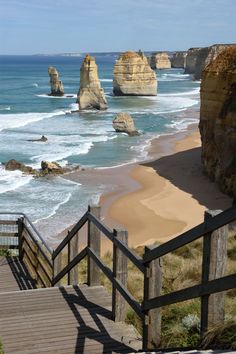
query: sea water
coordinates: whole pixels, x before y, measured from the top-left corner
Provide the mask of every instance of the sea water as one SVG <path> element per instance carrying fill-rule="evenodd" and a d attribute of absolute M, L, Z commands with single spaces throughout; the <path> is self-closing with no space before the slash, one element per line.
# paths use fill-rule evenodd
<path fill-rule="evenodd" d="M 113 66 L 118 56 L 117 53 L 94 54 L 99 70 L 99 77 L 107 99 L 109 108 L 104 112 L 96 112 L 70 113 L 77 108 L 76 97 L 79 87 L 80 67 L 83 57 L 53 56 L 0 56 L 0 196 L 1 200 L 0 211 L 20 211 L 26 213 L 43 232 L 45 238 L 53 238 L 66 227 L 76 221 L 85 211 L 89 202 L 97 202 L 101 193 L 107 189 L 103 184 L 92 187 L 69 181 L 61 177 L 52 177 L 36 178 L 23 174 L 19 171 L 7 172 L 2 164 L 13 158 L 38 169 L 42 160 L 56 161 L 62 165 L 79 165 L 85 167 L 101 168 L 116 166 L 145 159 L 151 139 L 160 135 L 185 130 L 189 124 L 196 122 L 190 112 L 197 109 L 199 105 L 199 82 L 193 81 L 190 75 L 184 74 L 183 69 L 158 70 L 158 95 L 154 97 L 113 97 L 112 92 Z M 142 135 L 135 137 L 129 137 L 125 134 L 117 134 L 112 127 L 112 121 L 118 112 L 129 112 L 134 119 L 135 125 Z M 63 82 L 66 95 L 62 97 L 49 97 L 50 88 L 47 70 L 49 66 L 55 66 L 59 72 L 60 78 Z M 28 141 L 40 138 L 44 134 L 49 140 L 45 143 Z M 46 231 L 45 226 L 46 221 L 48 226 Z"/>

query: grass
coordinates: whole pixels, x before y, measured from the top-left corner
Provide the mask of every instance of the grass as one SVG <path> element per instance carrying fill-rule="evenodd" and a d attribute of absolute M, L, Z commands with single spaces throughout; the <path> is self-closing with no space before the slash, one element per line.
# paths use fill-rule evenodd
<path fill-rule="evenodd" d="M 161 347 L 177 347 L 200 346 L 200 299 L 195 299 L 182 302 L 162 308 L 162 322 Z M 163 283 L 162 290 L 162 294 L 165 294 L 201 283 L 202 246 L 203 248 L 202 240 L 198 240 L 162 257 Z M 236 289 L 226 292 L 225 303 L 226 320 L 224 324 L 215 328 L 210 330 L 204 339 L 203 347 L 229 348 L 236 345 Z M 143 299 L 143 274 L 130 262 L 128 262 L 128 290 L 134 296 L 137 301 L 141 303 Z M 235 272 L 236 248 L 236 243 L 235 232 L 231 232 L 228 241 L 228 260 L 227 264 L 226 275 Z M 128 306 L 126 322 L 135 326 L 139 333 L 142 334 L 142 324 L 139 318 L 132 309 Z M 79 283 L 86 283 L 87 279 L 87 259 L 84 259 L 79 266 Z M 107 252 L 103 257 L 104 263 L 112 270 L 112 252 Z M 110 294 L 112 290 L 111 282 L 101 273 L 101 284 L 105 286 Z M 144 251 L 143 247 L 134 250 L 142 257 Z M 68 262 L 65 254 L 63 260 L 64 265 Z M 65 278 L 63 284 L 67 283 Z"/>
<path fill-rule="evenodd" d="M 5 257 L 10 255 L 10 251 L 6 249 L 0 249 L 0 256 L 5 256 Z"/>
<path fill-rule="evenodd" d="M 0 342 L 0 354 L 4 354 L 4 353 L 1 341 Z"/>

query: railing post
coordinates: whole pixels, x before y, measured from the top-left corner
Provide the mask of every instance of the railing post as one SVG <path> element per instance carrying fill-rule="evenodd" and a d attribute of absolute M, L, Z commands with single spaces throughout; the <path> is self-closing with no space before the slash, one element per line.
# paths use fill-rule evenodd
<path fill-rule="evenodd" d="M 62 259 L 61 255 L 62 255 L 61 251 L 56 257 L 56 258 L 53 259 L 53 279 L 55 278 L 57 274 L 61 271 Z M 53 285 L 54 286 L 60 286 L 61 284 L 61 279 L 58 283 Z"/>
<path fill-rule="evenodd" d="M 18 226 L 18 242 L 19 254 L 19 258 L 22 262 L 23 256 L 23 234 L 24 222 L 24 218 L 20 217 L 22 218 L 18 218 L 17 222 Z"/>
<path fill-rule="evenodd" d="M 213 280 L 224 276 L 227 262 L 227 247 L 228 229 L 228 225 L 226 225 L 211 233 L 204 236 L 203 245 L 202 275 L 202 282 L 203 284 L 209 280 Z M 223 292 L 214 294 L 202 296 L 201 301 L 201 335 L 203 336 L 208 329 L 208 327 L 224 321 L 224 302 L 225 296 Z M 213 211 L 205 211 L 205 222 L 207 223 L 208 220 L 222 212 L 221 210 L 217 210 Z"/>
<path fill-rule="evenodd" d="M 113 242 L 113 277 L 117 279 L 125 288 L 127 288 L 128 268 L 128 262 L 127 258 L 121 250 Z M 113 320 L 117 322 L 125 320 L 126 314 L 127 304 L 125 300 L 122 296 L 116 289 L 114 285 L 112 285 L 112 310 Z M 117 240 L 121 241 L 126 245 L 128 245 L 128 232 L 124 230 L 114 230 L 114 236 Z"/>
<path fill-rule="evenodd" d="M 71 240 L 68 244 L 68 263 L 70 263 L 78 254 L 78 232 Z M 78 265 L 76 265 L 68 274 L 68 285 L 77 285 L 78 283 Z"/>
<path fill-rule="evenodd" d="M 90 221 L 88 221 L 88 247 L 92 249 L 95 252 L 98 257 L 100 257 L 101 249 L 101 234 L 97 227 Z M 100 272 L 99 268 L 91 258 L 92 257 L 88 256 L 88 285 L 91 286 L 100 285 Z M 96 205 L 93 205 L 88 207 L 88 211 L 93 214 L 93 215 L 99 219 L 101 218 L 101 207 Z"/>
<path fill-rule="evenodd" d="M 145 318 L 143 324 L 143 349 L 146 350 L 154 348 L 158 348 L 160 346 L 161 336 L 161 308 L 156 308 L 158 309 L 153 309 L 145 312 Z M 161 295 L 162 283 L 162 276 L 161 259 L 157 258 L 150 262 L 146 266 L 146 270 L 144 276 L 144 302 L 150 299 Z M 145 247 L 145 254 L 151 250 L 151 247 Z"/>

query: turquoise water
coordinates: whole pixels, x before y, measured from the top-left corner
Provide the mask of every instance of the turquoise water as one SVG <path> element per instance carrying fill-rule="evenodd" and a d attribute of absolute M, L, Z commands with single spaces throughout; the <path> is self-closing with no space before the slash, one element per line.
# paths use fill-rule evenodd
<path fill-rule="evenodd" d="M 192 82 L 190 75 L 185 75 L 181 69 L 163 70 L 157 72 L 158 80 L 158 97 L 112 97 L 113 66 L 118 54 L 107 53 L 95 55 L 99 70 L 99 76 L 108 101 L 109 109 L 105 112 L 87 112 L 70 114 L 71 110 L 77 108 L 75 102 L 79 84 L 79 73 L 82 57 L 42 56 L 0 56 L 0 162 L 2 163 L 14 158 L 33 167 L 39 167 L 41 160 L 56 161 L 63 165 L 78 164 L 85 167 L 109 167 L 142 160 L 147 157 L 147 149 L 151 139 L 161 134 L 172 133 L 186 129 L 188 125 L 196 121 L 187 113 L 199 106 L 199 82 Z M 47 231 L 47 236 L 52 237 L 74 221 L 84 212 L 89 202 L 98 200 L 99 195 L 105 190 L 106 186 L 100 185 L 93 187 L 70 182 L 60 177 L 35 179 L 31 176 L 24 176 L 18 171 L 7 173 L 0 164 L 0 191 L 1 201 L 0 210 L 22 211 L 28 214 L 40 229 L 49 218 L 55 226 Z M 131 138 L 124 134 L 117 134 L 112 127 L 112 120 L 119 111 L 125 111 L 130 113 L 134 119 L 136 127 L 142 134 L 138 137 Z M 63 82 L 66 94 L 73 97 L 52 98 L 47 96 L 49 89 L 48 66 L 56 66 Z M 44 144 L 26 141 L 39 138 L 42 134 L 48 137 L 48 142 Z"/>

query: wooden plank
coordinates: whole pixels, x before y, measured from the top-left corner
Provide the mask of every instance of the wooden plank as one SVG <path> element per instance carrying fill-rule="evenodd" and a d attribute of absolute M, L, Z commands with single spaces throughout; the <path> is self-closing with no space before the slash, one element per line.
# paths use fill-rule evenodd
<path fill-rule="evenodd" d="M 18 237 L 18 232 L 0 232 L 0 237 Z"/>
<path fill-rule="evenodd" d="M 17 225 L 17 220 L 0 220 L 0 225 Z"/>
<path fill-rule="evenodd" d="M 93 205 L 88 207 L 88 213 L 89 211 L 88 218 L 89 222 L 88 223 L 88 248 L 92 249 L 100 258 L 101 250 L 101 233 L 98 227 L 90 220 L 89 216 L 93 215 L 98 219 L 100 220 L 101 216 L 101 207 L 96 205 Z M 89 286 L 99 285 L 100 283 L 100 272 L 99 268 L 93 260 L 89 254 L 88 259 L 87 272 L 88 278 L 87 282 Z"/>
<path fill-rule="evenodd" d="M 52 257 L 52 259 L 56 258 L 56 257 L 63 249 L 74 236 L 84 225 L 87 221 L 87 211 L 79 221 L 72 229 L 64 239 L 53 252 Z"/>
<path fill-rule="evenodd" d="M 128 270 L 128 262 L 127 258 L 119 248 L 113 242 L 113 277 L 117 279 L 123 286 L 125 288 L 127 288 Z M 127 303 L 120 293 L 113 284 L 112 291 L 112 307 L 113 319 L 117 322 L 121 321 L 125 321 L 127 309 Z M 124 243 L 124 244 L 128 244 L 128 232 L 124 230 L 114 230 L 114 237 L 118 239 Z"/>
<path fill-rule="evenodd" d="M 188 288 L 177 291 L 148 300 L 143 303 L 143 310 L 147 310 L 159 307 L 165 306 L 183 301 L 189 300 L 206 295 L 224 291 L 236 288 L 236 273 L 226 276 L 222 277 L 222 278 L 209 281 L 207 283 L 203 284 L 196 285 Z"/>
<path fill-rule="evenodd" d="M 79 238 L 78 233 L 71 239 L 70 244 L 70 256 L 69 261 L 73 260 L 78 254 L 79 250 Z M 78 283 L 78 275 L 79 277 L 78 270 L 78 265 L 77 265 L 69 272 L 70 274 L 70 281 L 68 285 L 77 285 Z"/>
<path fill-rule="evenodd" d="M 141 319 L 143 319 L 144 315 L 143 313 L 140 305 L 135 299 L 129 292 L 128 290 L 124 288 L 122 284 L 116 279 L 113 277 L 113 273 L 110 269 L 110 268 L 105 265 L 97 256 L 94 252 L 94 251 L 88 248 L 88 252 L 93 259 L 102 271 L 121 294 Z"/>
<path fill-rule="evenodd" d="M 146 350 L 159 347 L 161 342 L 161 308 L 156 308 L 145 312 L 145 318 L 143 322 L 143 348 Z M 162 284 L 162 276 L 161 259 L 155 259 L 146 266 L 146 271 L 144 277 L 144 302 L 149 299 L 161 296 Z M 145 246 L 145 253 L 149 252 L 152 248 Z"/>
<path fill-rule="evenodd" d="M 236 206 L 234 206 L 215 216 L 211 219 L 207 221 L 207 223 L 204 222 L 195 227 L 188 231 L 187 231 L 171 240 L 155 248 L 146 254 L 143 259 L 144 264 L 149 262 L 156 258 L 159 258 L 170 252 L 171 252 L 185 245 L 194 241 L 202 236 L 215 230 L 225 225 L 230 223 L 236 219 Z"/>

